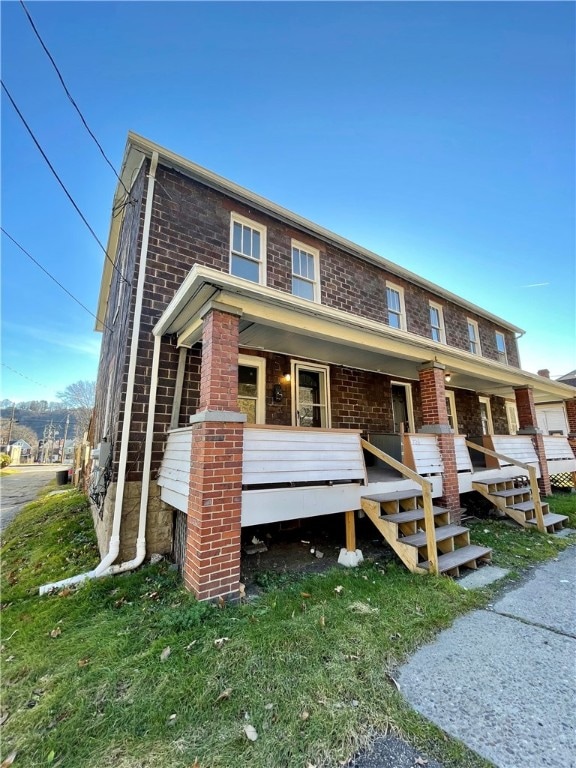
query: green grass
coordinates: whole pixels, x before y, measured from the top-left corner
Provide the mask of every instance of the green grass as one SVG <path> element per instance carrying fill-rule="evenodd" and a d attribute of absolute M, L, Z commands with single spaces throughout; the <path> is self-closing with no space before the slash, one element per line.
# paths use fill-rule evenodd
<path fill-rule="evenodd" d="M 465 522 L 470 529 L 470 539 L 476 544 L 492 548 L 492 564 L 510 569 L 515 572 L 548 559 L 556 557 L 559 552 L 576 542 L 576 533 L 566 538 L 558 538 L 552 535 L 543 535 L 535 529 L 523 529 L 507 518 L 490 518 Z M 568 516 L 568 527 L 576 529 L 576 494 L 561 493 L 543 499 L 549 504 L 551 512 Z"/>
<path fill-rule="evenodd" d="M 76 768 L 186 768 L 223 768 L 247 765 L 256 768 L 286 768 L 340 764 L 379 733 L 392 731 L 452 768 L 484 768 L 487 763 L 416 714 L 405 703 L 391 679 L 398 664 L 462 613 L 485 603 L 489 592 L 466 592 L 450 579 L 414 576 L 397 564 L 368 563 L 354 570 L 334 569 L 318 575 L 264 581 L 265 594 L 241 605 L 220 607 L 198 603 L 183 589 L 177 572 L 166 562 L 118 577 L 92 581 L 79 589 L 39 598 L 37 586 L 92 568 L 98 561 L 88 504 L 82 494 L 72 491 L 40 499 L 27 507 L 4 535 L 2 585 L 2 664 L 3 712 L 10 715 L 2 727 L 2 759 L 16 749 L 15 766 L 69 766 Z M 475 521 L 472 539 L 481 544 L 483 535 L 495 549 L 494 562 L 518 568 L 555 555 L 570 542 L 512 528 L 500 521 Z M 576 516 L 573 497 L 554 497 L 553 510 Z M 247 740 L 244 726 L 255 726 L 258 741 Z"/>

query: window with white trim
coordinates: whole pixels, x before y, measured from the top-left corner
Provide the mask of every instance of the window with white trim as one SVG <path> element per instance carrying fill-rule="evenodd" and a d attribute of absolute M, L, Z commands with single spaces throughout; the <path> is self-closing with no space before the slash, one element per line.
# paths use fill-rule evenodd
<path fill-rule="evenodd" d="M 402 287 L 389 282 L 386 282 L 386 296 L 388 319 L 388 325 L 396 329 L 406 330 L 406 320 L 404 298 L 404 291 Z"/>
<path fill-rule="evenodd" d="M 481 355 L 481 352 L 478 324 L 475 320 L 468 318 L 467 323 L 469 346 L 469 351 L 473 354 Z"/>
<path fill-rule="evenodd" d="M 266 229 L 264 226 L 232 212 L 231 221 L 230 270 L 230 274 L 256 283 L 265 284 Z"/>
<path fill-rule="evenodd" d="M 292 294 L 301 298 L 316 302 L 320 302 L 319 277 L 319 252 L 311 247 L 293 240 L 292 243 Z"/>
<path fill-rule="evenodd" d="M 498 361 L 502 363 L 507 364 L 507 358 L 506 343 L 504 334 L 500 332 L 496 331 L 495 335 L 497 354 Z"/>
<path fill-rule="evenodd" d="M 431 336 L 433 340 L 444 344 L 446 343 L 443 310 L 442 306 L 433 302 L 429 302 L 429 312 L 431 332 Z"/>

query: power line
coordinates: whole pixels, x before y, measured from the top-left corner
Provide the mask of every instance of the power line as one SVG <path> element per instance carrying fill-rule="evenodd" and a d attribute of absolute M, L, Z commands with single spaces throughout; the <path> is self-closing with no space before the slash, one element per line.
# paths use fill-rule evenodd
<path fill-rule="evenodd" d="M 23 1 L 19 1 L 37 38 L 49 59 L 56 73 L 67 96 L 80 118 L 84 126 L 97 146 L 100 152 L 120 183 L 126 193 L 127 198 L 127 202 L 137 202 L 131 196 L 129 191 L 106 154 L 104 150 L 89 126 L 81 111 L 73 98 L 54 59 L 39 33 L 30 14 Z"/>
<path fill-rule="evenodd" d="M 108 254 L 104 246 L 90 225 L 48 158 L 35 136 L 32 130 L 26 121 L 7 88 L 3 80 L 1 83 L 2 87 L 37 148 L 62 188 L 64 192 L 102 250 L 106 258 L 111 264 L 122 280 L 130 285 L 130 283 L 125 277 Z"/>
<path fill-rule="evenodd" d="M 106 329 L 112 332 L 112 329 L 102 321 L 67 289 L 44 267 L 19 243 L 0 225 L 0 230 L 35 264 L 72 299 L 81 307 L 99 322 L 101 322 Z"/>
<path fill-rule="evenodd" d="M 15 373 L 25 379 L 45 389 L 49 389 L 47 386 L 36 381 L 31 379 L 25 375 L 3 362 L 2 361 L 1 365 L 14 373 Z"/>

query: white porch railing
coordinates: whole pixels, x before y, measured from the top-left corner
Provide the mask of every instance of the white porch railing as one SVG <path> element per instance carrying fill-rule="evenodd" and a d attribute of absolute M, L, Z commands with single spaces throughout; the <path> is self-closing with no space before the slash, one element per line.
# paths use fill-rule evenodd
<path fill-rule="evenodd" d="M 342 481 L 367 483 L 366 469 L 360 442 L 360 430 L 322 430 L 314 428 L 292 427 L 276 427 L 260 425 L 248 425 L 244 431 L 243 486 L 282 484 L 294 484 L 303 485 L 313 482 L 332 483 Z"/>
<path fill-rule="evenodd" d="M 548 467 L 549 474 L 553 475 L 576 472 L 576 457 L 572 449 L 566 436 L 547 435 L 543 437 L 545 453 Z"/>

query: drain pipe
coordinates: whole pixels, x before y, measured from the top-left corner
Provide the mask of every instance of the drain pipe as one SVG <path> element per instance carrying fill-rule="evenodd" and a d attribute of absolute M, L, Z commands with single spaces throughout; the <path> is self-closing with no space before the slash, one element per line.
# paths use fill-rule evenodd
<path fill-rule="evenodd" d="M 110 568 L 119 554 L 121 517 L 124 495 L 128 450 L 134 391 L 136 365 L 146 270 L 153 197 L 158 159 L 158 152 L 153 152 L 148 179 L 146 203 L 138 278 L 128 374 L 126 399 L 123 422 L 119 462 L 119 469 L 112 528 L 108 552 L 94 570 L 59 581 L 41 586 L 38 594 L 43 595 L 55 589 L 73 585 L 89 579 L 107 575 L 111 572 Z M 142 535 L 139 524 L 138 543 Z M 148 444 L 144 451 L 148 453 Z"/>
<path fill-rule="evenodd" d="M 136 543 L 136 555 L 132 560 L 110 566 L 105 575 L 116 574 L 137 568 L 143 562 L 146 552 L 146 528 L 150 478 L 151 470 L 152 450 L 154 431 L 156 396 L 158 380 L 161 342 L 161 336 L 154 336 L 154 344 L 147 424 L 146 432 L 141 495 L 138 533 Z"/>

